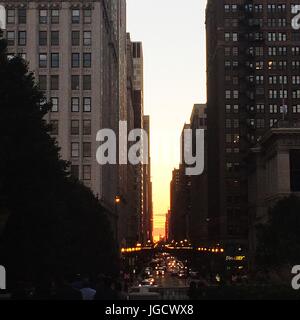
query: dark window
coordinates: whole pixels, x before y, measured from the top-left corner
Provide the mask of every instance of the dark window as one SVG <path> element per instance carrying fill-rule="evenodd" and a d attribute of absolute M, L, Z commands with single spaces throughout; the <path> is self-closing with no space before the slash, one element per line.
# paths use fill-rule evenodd
<path fill-rule="evenodd" d="M 43 54 L 39 54 L 39 67 L 42 68 L 47 68 L 47 54 L 45 53 L 41 53 Z"/>
<path fill-rule="evenodd" d="M 47 31 L 40 31 L 39 34 L 39 45 L 42 46 L 47 46 Z"/>
<path fill-rule="evenodd" d="M 71 120 L 71 135 L 79 135 L 79 120 Z"/>
<path fill-rule="evenodd" d="M 91 66 L 91 53 L 83 53 L 83 67 L 88 68 L 92 67 Z"/>
<path fill-rule="evenodd" d="M 91 157 L 91 143 L 89 142 L 84 142 L 83 145 L 83 157 Z"/>
<path fill-rule="evenodd" d="M 79 24 L 80 22 L 80 10 L 76 9 L 73 9 L 72 12 L 72 23 L 75 24 Z"/>
<path fill-rule="evenodd" d="M 50 80 L 50 90 L 59 90 L 59 76 L 57 75 L 51 75 Z"/>
<path fill-rule="evenodd" d="M 59 131 L 58 122 L 58 120 L 51 120 L 50 122 L 51 130 L 51 134 L 54 135 L 58 135 Z"/>
<path fill-rule="evenodd" d="M 290 150 L 290 174 L 291 188 L 291 192 L 300 192 L 300 150 Z"/>
<path fill-rule="evenodd" d="M 83 100 L 83 112 L 91 112 L 91 98 L 89 97 L 84 97 Z"/>
<path fill-rule="evenodd" d="M 80 150 L 79 143 L 77 142 L 75 143 L 71 143 L 71 157 L 78 158 L 79 156 Z"/>
<path fill-rule="evenodd" d="M 91 31 L 84 31 L 83 36 L 83 45 L 87 46 L 91 46 L 92 44 L 92 36 Z"/>
<path fill-rule="evenodd" d="M 91 90 L 91 75 L 84 75 L 83 78 L 83 90 Z"/>
<path fill-rule="evenodd" d="M 48 22 L 48 11 L 44 9 L 43 9 L 39 11 L 39 23 L 42 24 L 47 24 Z"/>
<path fill-rule="evenodd" d="M 77 165 L 71 165 L 71 172 L 70 172 L 72 177 L 76 179 L 79 179 L 79 166 Z"/>
<path fill-rule="evenodd" d="M 52 105 L 51 110 L 51 112 L 58 112 L 59 110 L 59 99 L 56 97 L 52 97 L 50 100 Z"/>
<path fill-rule="evenodd" d="M 40 90 L 45 91 L 47 90 L 47 76 L 45 75 L 40 75 L 39 78 L 39 86 Z"/>
<path fill-rule="evenodd" d="M 51 11 L 51 23 L 54 24 L 59 24 L 59 10 L 55 9 L 54 9 L 52 10 Z"/>
<path fill-rule="evenodd" d="M 51 53 L 51 67 L 54 68 L 59 68 L 59 53 Z"/>
<path fill-rule="evenodd" d="M 79 46 L 80 44 L 80 32 L 78 31 L 72 31 L 72 46 Z"/>
<path fill-rule="evenodd" d="M 26 17 L 27 19 L 26 9 L 18 9 L 18 23 L 21 24 L 26 24 L 26 19 L 27 21 Z"/>
<path fill-rule="evenodd" d="M 72 67 L 75 68 L 79 68 L 80 66 L 80 54 L 78 53 L 72 53 Z"/>
<path fill-rule="evenodd" d="M 74 97 L 73 99 L 72 97 L 71 104 L 71 111 L 74 112 L 79 112 L 79 99 L 78 97 Z"/>
<path fill-rule="evenodd" d="M 90 165 L 87 165 L 83 166 L 83 180 L 88 181 L 86 180 L 91 180 L 91 167 Z"/>
<path fill-rule="evenodd" d="M 83 13 L 84 24 L 90 24 L 92 21 L 92 13 L 91 9 L 85 9 L 84 8 Z"/>
<path fill-rule="evenodd" d="M 72 75 L 71 78 L 71 89 L 74 90 L 80 90 L 80 76 L 78 75 Z"/>
<path fill-rule="evenodd" d="M 83 135 L 91 135 L 91 120 L 83 120 Z"/>
<path fill-rule="evenodd" d="M 10 24 L 15 24 L 15 9 L 7 9 L 7 23 Z"/>
<path fill-rule="evenodd" d="M 26 44 L 26 31 L 19 31 L 18 36 L 18 45 L 21 46 L 25 46 Z"/>
<path fill-rule="evenodd" d="M 54 46 L 58 46 L 59 44 L 59 31 L 51 31 L 51 45 Z"/>
<path fill-rule="evenodd" d="M 7 42 L 8 46 L 14 46 L 15 44 L 15 32 L 13 31 L 8 31 L 6 35 L 7 39 Z"/>

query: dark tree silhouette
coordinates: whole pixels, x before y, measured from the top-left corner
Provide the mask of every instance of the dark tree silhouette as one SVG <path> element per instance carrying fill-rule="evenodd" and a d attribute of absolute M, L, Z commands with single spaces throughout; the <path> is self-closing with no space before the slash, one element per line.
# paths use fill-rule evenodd
<path fill-rule="evenodd" d="M 273 267 L 277 268 L 281 266 L 299 264 L 300 258 L 300 200 L 297 196 L 293 196 L 280 200 L 270 211 L 270 219 L 268 224 L 259 226 L 258 231 L 257 264 L 263 267 Z"/>
<path fill-rule="evenodd" d="M 24 60 L 18 57 L 8 60 L 6 56 L 6 45 L 4 41 L 0 41 L 0 200 L 0 215 L 7 217 L 1 239 L 0 254 L 0 263 L 6 266 L 9 279 L 11 284 L 17 281 L 24 280 L 37 281 L 41 278 L 53 276 L 62 276 L 77 273 L 93 273 L 116 274 L 118 261 L 117 252 L 108 220 L 101 205 L 89 189 L 70 177 L 68 163 L 60 159 L 58 146 L 53 138 L 49 134 L 49 127 L 44 119 L 50 107 L 35 82 L 34 75 L 28 71 L 28 67 Z"/>

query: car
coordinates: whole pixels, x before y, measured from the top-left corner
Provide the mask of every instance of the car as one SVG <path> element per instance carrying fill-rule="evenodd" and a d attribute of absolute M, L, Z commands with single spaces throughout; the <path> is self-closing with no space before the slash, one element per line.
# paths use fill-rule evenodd
<path fill-rule="evenodd" d="M 186 278 L 186 276 L 187 276 L 185 271 L 184 270 L 180 270 L 177 275 L 179 278 Z"/>
<path fill-rule="evenodd" d="M 139 287 L 151 287 L 155 285 L 155 280 L 152 278 L 146 278 L 148 279 L 144 279 L 139 285 Z"/>

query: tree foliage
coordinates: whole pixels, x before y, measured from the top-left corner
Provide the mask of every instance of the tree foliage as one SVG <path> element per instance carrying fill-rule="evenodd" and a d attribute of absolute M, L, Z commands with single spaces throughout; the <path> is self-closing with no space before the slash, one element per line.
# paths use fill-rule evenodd
<path fill-rule="evenodd" d="M 280 200 L 270 211 L 270 218 L 268 224 L 259 226 L 258 231 L 257 263 L 261 266 L 278 268 L 285 265 L 294 265 L 300 263 L 300 200 L 297 196 L 293 196 Z"/>
<path fill-rule="evenodd" d="M 49 126 L 44 119 L 50 107 L 36 84 L 33 73 L 29 73 L 27 64 L 20 58 L 16 57 L 10 60 L 6 58 L 5 45 L 4 41 L 0 41 L 0 197 L 0 212 L 10 213 L 1 238 L 0 257 L 0 263 L 6 266 L 8 274 L 14 281 L 23 280 L 35 280 L 46 275 L 65 275 L 75 273 L 97 273 L 112 274 L 117 272 L 117 252 L 108 220 L 103 209 L 91 191 L 79 182 L 70 177 L 68 163 L 62 160 L 59 155 L 59 147 L 55 141 L 49 134 Z"/>

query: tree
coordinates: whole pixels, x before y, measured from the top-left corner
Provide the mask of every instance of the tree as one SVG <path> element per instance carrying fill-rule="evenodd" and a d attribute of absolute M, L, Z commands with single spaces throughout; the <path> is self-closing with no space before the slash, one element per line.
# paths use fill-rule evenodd
<path fill-rule="evenodd" d="M 268 224 L 259 226 L 258 231 L 257 264 L 263 267 L 271 267 L 278 268 L 285 265 L 292 265 L 299 264 L 300 258 L 300 199 L 295 196 L 289 196 L 291 197 L 280 200 L 270 211 L 270 218 Z"/>
<path fill-rule="evenodd" d="M 91 191 L 85 187 L 79 182 L 70 177 L 68 163 L 60 158 L 58 145 L 49 134 L 50 127 L 44 119 L 50 107 L 43 94 L 36 85 L 33 73 L 28 72 L 28 67 L 24 60 L 18 57 L 8 60 L 6 56 L 6 46 L 4 41 L 0 41 L 0 146 L 1 150 L 0 163 L 0 212 L 10 213 L 2 236 L 0 251 L 0 264 L 4 264 L 7 268 L 8 276 L 14 281 L 25 280 L 36 281 L 41 277 L 59 275 L 65 275 L 80 272 L 88 273 L 92 272 L 117 273 L 117 252 L 108 221 L 103 209 Z"/>

